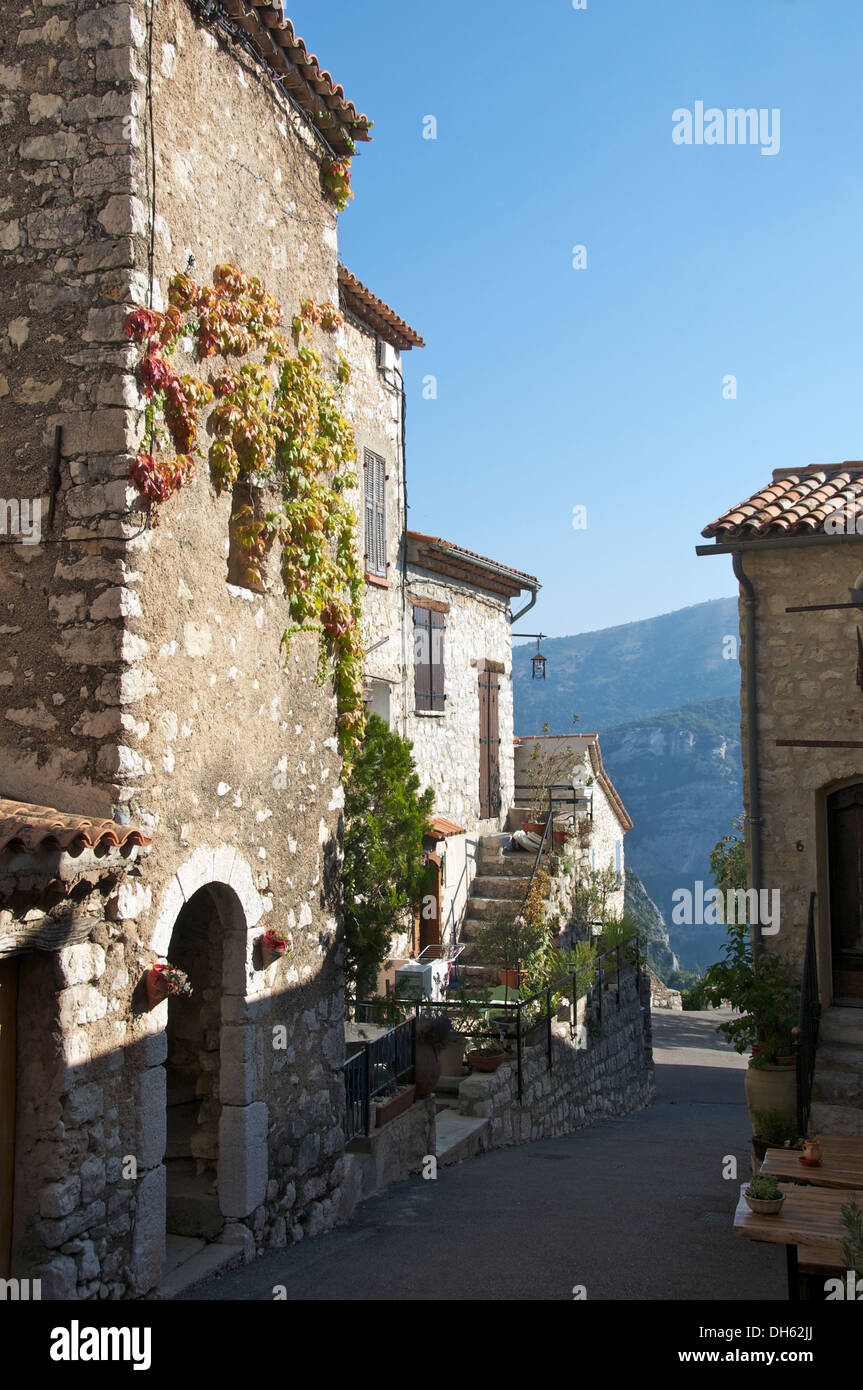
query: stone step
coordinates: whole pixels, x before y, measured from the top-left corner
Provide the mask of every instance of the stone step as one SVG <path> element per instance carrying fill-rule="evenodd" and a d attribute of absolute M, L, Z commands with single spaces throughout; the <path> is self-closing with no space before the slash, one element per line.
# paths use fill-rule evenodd
<path fill-rule="evenodd" d="M 478 846 L 480 854 L 487 853 L 496 853 L 500 850 L 509 846 L 511 836 L 507 833 L 491 833 L 481 835 L 478 840 Z"/>
<path fill-rule="evenodd" d="M 813 1100 L 855 1107 L 863 1107 L 863 1077 L 858 1073 L 846 1070 L 832 1069 L 820 1066 L 820 1058 L 814 1076 L 812 1094 Z"/>
<path fill-rule="evenodd" d="M 182 1159 L 166 1160 L 166 1229 L 172 1234 L 190 1237 L 198 1237 L 212 1241 L 221 1233 L 224 1225 L 224 1217 L 220 1209 L 217 1195 L 209 1191 L 213 1178 L 206 1174 L 196 1175 L 194 1161 Z"/>
<path fill-rule="evenodd" d="M 812 1104 L 810 1116 L 810 1132 L 814 1134 L 826 1134 L 863 1137 L 863 1109 L 854 1106 L 833 1104 L 819 1101 Z"/>
<path fill-rule="evenodd" d="M 473 942 L 480 931 L 486 924 L 482 921 L 467 916 L 462 922 L 461 933 L 461 941 L 465 946 L 465 950 L 459 961 L 460 966 L 468 954 L 468 948 Z"/>
<path fill-rule="evenodd" d="M 470 893 L 471 899 L 502 899 L 523 901 L 528 889 L 530 881 L 529 876 L 496 875 L 492 876 L 477 875 L 472 882 Z"/>
<path fill-rule="evenodd" d="M 518 914 L 521 906 L 521 899 L 490 898 L 475 896 L 471 896 L 468 905 L 471 920 L 479 919 L 486 921 L 499 917 L 505 917 L 512 921 Z"/>
<path fill-rule="evenodd" d="M 500 877 L 523 877 L 529 880 L 535 861 L 535 855 L 526 852 L 522 853 L 514 852 L 510 854 L 503 854 L 497 857 L 480 856 L 477 861 L 477 876 Z"/>
<path fill-rule="evenodd" d="M 436 1119 L 436 1154 L 438 1165 L 442 1166 L 452 1164 L 474 1156 L 481 1151 L 483 1138 L 490 1127 L 490 1119 L 483 1117 L 465 1116 L 451 1109 L 439 1113 Z"/>
<path fill-rule="evenodd" d="M 819 1039 L 824 1042 L 838 1042 L 854 1047 L 863 1047 L 863 1009 L 835 1007 L 831 1007 L 823 1011 L 820 1024 Z"/>
<path fill-rule="evenodd" d="M 243 1262 L 243 1248 L 239 1245 L 230 1245 L 213 1242 L 205 1245 L 186 1259 L 176 1265 L 171 1272 L 163 1276 L 158 1287 L 151 1297 L 159 1301 L 173 1299 L 213 1277 L 239 1265 Z"/>
<path fill-rule="evenodd" d="M 823 1066 L 828 1070 L 835 1071 L 846 1071 L 863 1074 L 863 1047 L 846 1046 L 839 1043 L 819 1043 L 816 1060 L 816 1068 Z"/>

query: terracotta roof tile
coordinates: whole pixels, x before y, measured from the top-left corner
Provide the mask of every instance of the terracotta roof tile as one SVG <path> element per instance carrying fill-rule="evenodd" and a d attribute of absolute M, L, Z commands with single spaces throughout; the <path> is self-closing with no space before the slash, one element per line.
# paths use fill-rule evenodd
<path fill-rule="evenodd" d="M 68 850 L 73 844 L 78 848 L 104 848 L 130 845 L 146 845 L 152 842 L 137 828 L 106 820 L 59 812 L 52 808 L 11 800 L 0 797 L 0 852 L 12 850 L 34 853 L 44 849 Z"/>
<path fill-rule="evenodd" d="M 468 567 L 472 566 L 478 570 L 485 568 L 503 577 L 508 577 L 519 582 L 519 589 L 524 588 L 536 589 L 540 587 L 536 577 L 504 565 L 480 554 L 456 545 L 444 539 L 409 530 L 406 533 L 407 540 L 416 544 L 436 547 L 450 555 L 456 563 L 461 558 Z"/>
<path fill-rule="evenodd" d="M 385 303 L 378 298 L 343 265 L 339 264 L 338 270 L 339 290 L 342 307 L 373 329 L 382 338 L 400 351 L 409 350 L 413 347 L 424 347 L 423 339 Z"/>
<path fill-rule="evenodd" d="M 307 51 L 304 41 L 295 33 L 292 22 L 285 17 L 281 0 L 220 0 L 221 6 L 236 26 L 243 30 L 250 44 L 297 104 L 321 133 L 335 152 L 342 155 L 351 153 L 353 141 L 370 141 L 370 120 L 345 98 L 344 90 L 320 64 L 316 56 Z M 196 8 L 201 9 L 200 0 L 196 0 Z"/>
<path fill-rule="evenodd" d="M 855 516 L 863 513 L 863 472 L 857 463 L 787 472 L 780 470 L 774 481 L 723 514 L 702 531 L 703 536 L 721 541 L 791 535 L 809 535 L 824 531 L 825 522 L 837 514 Z"/>
<path fill-rule="evenodd" d="M 467 833 L 465 828 L 461 827 L 442 816 L 434 816 L 429 822 L 429 828 L 435 838 L 445 838 L 454 835 Z"/>

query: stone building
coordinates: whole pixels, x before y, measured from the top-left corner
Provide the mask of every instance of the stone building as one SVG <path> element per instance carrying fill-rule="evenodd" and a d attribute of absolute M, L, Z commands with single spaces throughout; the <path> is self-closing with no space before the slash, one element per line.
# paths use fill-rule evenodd
<path fill-rule="evenodd" d="M 322 160 L 344 158 L 369 126 L 273 7 L 226 0 L 209 21 L 195 0 L 32 2 L 0 12 L 4 59 L 0 69 L 0 284 L 6 310 L 0 365 L 3 496 L 31 519 L 41 503 L 41 544 L 10 523 L 0 541 L 0 975 L 2 1110 L 0 1166 L 0 1273 L 42 1278 L 43 1297 L 139 1296 L 161 1281 L 167 1237 L 185 1237 L 210 1269 L 328 1227 L 339 1213 L 343 1131 L 343 995 L 336 901 L 342 790 L 334 687 L 316 684 L 317 636 L 300 632 L 281 660 L 286 601 L 277 578 L 257 589 L 229 581 L 231 496 L 212 487 L 204 463 L 150 526 L 129 472 L 142 435 L 142 405 L 133 371 L 140 352 L 123 331 L 128 310 L 149 301 L 163 309 L 169 276 L 191 268 L 204 285 L 223 261 L 261 278 L 291 319 L 301 301 L 338 302 L 337 210 L 322 177 Z M 159 957 L 187 970 L 195 993 L 149 1007 L 142 981 Z M 294 934 L 289 956 L 264 969 L 258 939 L 271 924 Z M 336 343 L 323 345 L 326 366 L 336 369 Z"/>
<path fill-rule="evenodd" d="M 754 927 L 755 944 L 781 953 L 799 979 L 802 973 L 810 908 L 814 893 L 814 947 L 823 1017 L 815 1096 L 819 1103 L 812 1122 L 829 1129 L 863 1132 L 859 1074 L 854 1054 L 843 1054 L 843 1047 L 863 1045 L 863 897 L 859 867 L 863 844 L 863 643 L 859 585 L 863 588 L 863 462 L 774 471 L 772 482 L 704 528 L 711 543 L 698 548 L 699 554 L 730 555 L 740 587 L 740 659 L 746 843 L 750 889 L 779 894 L 779 929 Z"/>
<path fill-rule="evenodd" d="M 479 836 L 504 827 L 514 788 L 511 635 L 513 601 L 525 593 L 530 607 L 540 586 L 534 577 L 444 540 L 407 529 L 404 394 L 401 353 L 424 346 L 420 336 L 343 265 L 339 271 L 340 305 L 347 321 L 339 338 L 352 369 L 345 399 L 357 440 L 359 489 L 355 501 L 363 539 L 365 577 L 364 626 L 367 707 L 410 741 L 421 785 L 435 789 L 435 814 L 428 839 L 429 896 L 435 900 L 434 915 L 417 919 L 413 939 L 402 942 L 405 951 L 454 940 L 463 915 L 476 865 Z"/>
<path fill-rule="evenodd" d="M 576 810 L 579 822 L 586 827 L 582 860 L 584 868 L 594 871 L 611 870 L 619 876 L 619 886 L 608 895 L 607 908 L 609 915 L 623 916 L 625 868 L 624 836 L 632 827 L 632 821 L 603 764 L 598 733 L 560 735 L 520 736 L 516 742 L 515 754 L 516 802 L 521 807 L 525 806 L 533 779 L 532 762 L 536 748 L 541 750 L 542 765 L 552 765 L 554 781 L 562 786 L 577 787 L 580 800 Z M 561 811 L 572 816 L 572 808 L 561 804 Z"/>

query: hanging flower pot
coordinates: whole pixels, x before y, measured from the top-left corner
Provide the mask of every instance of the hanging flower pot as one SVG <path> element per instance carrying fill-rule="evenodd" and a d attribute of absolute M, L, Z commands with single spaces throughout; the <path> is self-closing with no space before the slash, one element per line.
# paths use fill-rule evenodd
<path fill-rule="evenodd" d="M 263 968 L 267 968 L 276 961 L 280 959 L 289 951 L 291 944 L 291 935 L 277 928 L 267 930 L 261 938 L 261 953 Z"/>
<path fill-rule="evenodd" d="M 167 962 L 157 962 L 149 969 L 145 978 L 149 1008 L 153 1009 L 170 995 L 189 997 L 192 993 L 192 986 L 185 972 Z"/>

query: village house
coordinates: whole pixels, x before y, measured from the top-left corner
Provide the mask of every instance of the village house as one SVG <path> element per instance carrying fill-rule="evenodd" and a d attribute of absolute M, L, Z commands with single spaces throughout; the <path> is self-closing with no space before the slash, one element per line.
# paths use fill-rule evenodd
<path fill-rule="evenodd" d="M 514 791 L 512 661 L 513 604 L 523 593 L 522 612 L 532 605 L 540 586 L 534 577 L 452 543 L 407 528 L 403 353 L 424 345 L 421 337 L 343 265 L 339 270 L 340 305 L 346 321 L 339 337 L 352 370 L 344 401 L 357 441 L 359 491 L 355 501 L 363 538 L 365 679 L 367 707 L 410 742 L 421 786 L 435 789 L 435 812 L 427 839 L 426 912 L 417 914 L 414 930 L 396 945 L 404 955 L 456 942 L 475 871 L 480 836 L 502 832 Z"/>
<path fill-rule="evenodd" d="M 287 596 L 272 555 L 260 583 L 244 567 L 233 520 L 243 497 L 208 478 L 206 451 L 148 517 L 135 453 L 151 443 L 137 369 L 143 348 L 124 331 L 130 309 L 166 310 L 169 280 L 179 272 L 208 287 L 225 262 L 260 280 L 290 318 L 338 303 L 337 199 L 348 157 L 370 126 L 274 6 L 227 1 L 215 10 L 192 1 L 35 3 L 2 9 L 0 279 L 7 319 L 0 354 L 3 497 L 42 500 L 42 542 L 0 537 L 0 1078 L 0 1275 L 41 1278 L 43 1298 L 123 1298 L 153 1291 L 177 1261 L 197 1261 L 197 1276 L 329 1227 L 342 1214 L 344 1006 L 337 896 L 342 792 L 341 720 L 332 681 L 318 682 L 319 635 L 298 631 L 286 651 Z M 194 993 L 150 1005 L 144 979 L 163 960 L 186 972 Z M 330 380 L 339 372 L 336 338 L 316 329 L 311 341 Z M 203 372 L 185 336 L 173 355 L 178 372 Z M 273 927 L 291 939 L 272 964 L 261 939 Z"/>
<path fill-rule="evenodd" d="M 780 953 L 798 979 L 816 966 L 822 1016 L 813 1095 L 812 1127 L 835 1133 L 863 1133 L 863 1113 L 858 1060 L 863 1040 L 863 896 L 859 867 L 863 850 L 863 576 L 863 540 L 856 523 L 863 514 L 863 462 L 775 470 L 771 482 L 704 528 L 710 544 L 698 547 L 698 554 L 730 555 L 740 587 L 741 704 L 746 845 L 750 888 L 778 895 L 780 928 L 754 929 L 755 946 Z"/>

